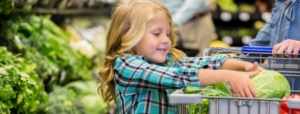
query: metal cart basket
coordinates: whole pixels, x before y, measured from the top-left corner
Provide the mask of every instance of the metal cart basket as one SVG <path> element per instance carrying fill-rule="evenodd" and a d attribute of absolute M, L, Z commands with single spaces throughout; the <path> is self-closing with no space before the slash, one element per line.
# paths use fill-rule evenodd
<path fill-rule="evenodd" d="M 280 102 L 287 102 L 289 110 L 289 114 L 292 114 L 290 109 L 300 109 L 300 100 L 287 100 L 275 99 L 253 98 L 227 97 L 205 96 L 198 94 L 184 94 L 182 90 L 177 90 L 170 95 L 170 103 L 174 103 L 178 107 L 176 112 L 180 114 L 186 114 L 191 113 L 187 110 L 186 105 L 194 104 L 198 105 L 201 109 L 200 105 L 205 98 L 210 100 L 208 113 L 211 114 L 280 114 Z M 204 50 L 204 56 L 212 56 L 215 54 L 236 54 L 234 58 L 248 61 L 252 62 L 257 61 L 261 67 L 268 69 L 275 70 L 281 73 L 286 77 L 300 77 L 300 57 L 296 58 L 280 58 L 276 56 L 285 55 L 290 56 L 286 54 L 277 54 L 274 58 L 271 53 L 273 48 L 265 47 L 253 47 L 243 46 L 245 47 L 227 48 L 208 48 Z M 291 94 L 297 93 L 300 94 L 300 90 L 294 90 L 294 84 L 299 82 L 293 81 L 291 85 Z M 200 109 L 199 114 L 201 113 Z"/>

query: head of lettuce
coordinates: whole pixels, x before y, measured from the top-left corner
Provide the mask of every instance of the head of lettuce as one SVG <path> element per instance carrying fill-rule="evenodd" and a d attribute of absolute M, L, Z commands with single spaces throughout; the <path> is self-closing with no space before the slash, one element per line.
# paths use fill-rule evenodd
<path fill-rule="evenodd" d="M 268 71 L 264 71 L 260 72 L 257 76 L 252 77 L 251 79 L 256 89 L 259 96 L 259 98 L 278 98 L 280 99 L 291 94 L 291 90 L 290 86 L 286 78 L 281 73 L 274 71 L 270 71 L 270 70 Z"/>

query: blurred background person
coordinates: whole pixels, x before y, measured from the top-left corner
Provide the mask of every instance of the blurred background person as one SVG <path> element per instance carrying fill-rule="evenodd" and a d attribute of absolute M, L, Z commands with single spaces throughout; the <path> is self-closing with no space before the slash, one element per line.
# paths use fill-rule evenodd
<path fill-rule="evenodd" d="M 186 56 L 202 56 L 203 51 L 204 49 L 209 47 L 209 46 L 213 40 L 217 39 L 217 37 L 214 24 L 209 12 L 215 9 L 216 1 L 217 0 L 161 0 L 164 5 L 169 9 L 172 14 L 174 23 L 178 28 L 178 41 L 177 48 L 183 51 L 188 55 Z"/>

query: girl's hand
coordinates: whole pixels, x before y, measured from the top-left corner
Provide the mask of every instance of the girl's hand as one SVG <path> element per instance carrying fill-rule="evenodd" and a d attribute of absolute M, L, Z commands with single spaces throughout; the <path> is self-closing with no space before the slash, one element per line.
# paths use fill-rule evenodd
<path fill-rule="evenodd" d="M 246 72 L 232 71 L 228 71 L 227 76 L 226 74 L 227 82 L 230 86 L 234 94 L 238 97 L 246 97 L 253 98 L 258 97 L 257 91 L 256 90 L 251 80 L 250 81 L 250 77 L 255 76 L 260 72 L 258 70 L 254 70 L 256 71 Z"/>
<path fill-rule="evenodd" d="M 259 71 L 263 71 L 267 70 L 259 66 L 257 62 L 252 63 L 254 64 L 248 65 L 246 66 L 245 69 L 246 72 L 258 70 Z"/>

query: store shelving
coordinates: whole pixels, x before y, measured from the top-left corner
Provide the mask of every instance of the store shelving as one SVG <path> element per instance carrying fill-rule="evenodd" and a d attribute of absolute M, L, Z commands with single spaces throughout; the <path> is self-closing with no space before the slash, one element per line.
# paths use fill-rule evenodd
<path fill-rule="evenodd" d="M 111 8 L 109 7 L 105 8 L 93 9 L 60 9 L 62 10 L 58 9 L 50 9 L 42 8 L 38 8 L 31 10 L 16 9 L 12 10 L 12 12 L 19 13 L 30 13 L 41 14 L 45 14 L 62 15 L 105 15 L 110 13 L 111 12 Z"/>
<path fill-rule="evenodd" d="M 234 3 L 232 7 L 237 7 L 237 9 L 233 11 L 232 10 L 228 11 L 224 10 L 218 5 L 216 10 L 212 12 L 211 13 L 212 18 L 216 27 L 216 31 L 218 35 L 218 39 L 223 41 L 231 45 L 232 46 L 239 46 L 248 45 L 249 41 L 254 38 L 263 25 L 262 24 L 264 23 L 270 18 L 271 12 L 270 12 L 273 6 L 274 0 L 243 0 L 245 1 L 232 0 Z M 238 35 L 234 35 L 237 34 L 240 30 L 241 29 L 246 29 L 250 29 L 248 34 Z M 264 3 L 264 7 L 268 8 L 262 11 L 260 7 L 259 8 L 258 2 L 260 3 Z M 221 33 L 225 31 L 231 33 L 235 34 L 233 35 L 225 35 Z M 244 7 L 248 7 L 247 9 Z M 255 31 L 255 33 L 252 32 Z"/>
<path fill-rule="evenodd" d="M 0 46 L 6 49 L 14 55 L 19 55 L 15 58 L 28 62 L 26 67 L 34 71 L 38 75 L 35 77 L 38 81 L 36 83 L 42 86 L 40 93 L 33 93 L 39 95 L 37 100 L 38 105 L 28 102 L 20 98 L 20 94 L 9 100 L 3 101 L 2 96 L 0 101 L 1 107 L 5 106 L 1 102 L 10 103 L 12 107 L 8 107 L 7 113 L 52 113 L 68 113 L 72 114 L 77 113 L 107 113 L 111 106 L 109 103 L 105 102 L 101 96 L 97 91 L 98 85 L 100 82 L 98 74 L 98 70 L 102 65 L 103 55 L 102 50 L 92 44 L 81 34 L 83 29 L 87 34 L 92 33 L 89 27 L 96 28 L 97 26 L 98 34 L 88 34 L 92 37 L 102 37 L 106 29 L 96 22 L 103 19 L 98 17 L 108 17 L 111 12 L 114 0 L 108 0 L 109 2 L 105 2 L 106 0 L 0 0 L 0 21 L 0 26 L 1 30 L 0 35 Z M 26 105 L 31 105 L 35 107 L 30 110 L 34 112 L 28 112 Z M 21 85 L 29 88 L 26 92 L 31 91 L 32 85 Z M 22 101 L 25 105 L 15 103 L 16 99 Z M 79 19 L 74 22 L 73 21 L 79 17 L 85 20 Z M 28 77 L 35 75 L 25 75 Z M 3 63 L 1 67 L 5 67 Z M 14 74 L 17 76 L 22 74 Z M 0 112 L 4 111 L 1 108 Z M 101 42 L 97 44 L 102 45 Z M 21 106 L 17 108 L 14 106 Z"/>

